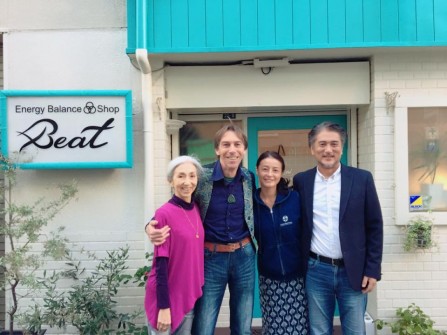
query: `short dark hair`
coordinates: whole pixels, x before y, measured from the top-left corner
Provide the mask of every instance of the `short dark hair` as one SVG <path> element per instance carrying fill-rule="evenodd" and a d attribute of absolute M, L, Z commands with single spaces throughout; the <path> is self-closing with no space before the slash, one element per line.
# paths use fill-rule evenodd
<path fill-rule="evenodd" d="M 214 148 L 217 150 L 224 135 L 224 134 L 230 131 L 234 132 L 238 138 L 242 141 L 245 149 L 249 148 L 248 147 L 248 141 L 246 136 L 240 127 L 237 126 L 232 123 L 225 125 L 218 130 L 215 135 L 214 140 Z"/>
<path fill-rule="evenodd" d="M 336 123 L 330 121 L 326 121 L 316 125 L 312 128 L 308 134 L 308 144 L 310 148 L 315 141 L 316 137 L 320 132 L 324 130 L 336 132 L 340 135 L 342 147 L 346 142 L 347 140 L 347 133 L 345 129 L 343 127 Z"/>

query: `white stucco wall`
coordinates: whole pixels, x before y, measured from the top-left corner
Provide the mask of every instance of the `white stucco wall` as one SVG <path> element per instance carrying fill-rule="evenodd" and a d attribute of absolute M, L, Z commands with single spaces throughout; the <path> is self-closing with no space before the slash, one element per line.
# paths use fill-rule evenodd
<path fill-rule="evenodd" d="M 94 29 L 126 27 L 126 0 L 97 0 L 93 1 L 87 0 L 0 0 L 0 31 L 25 30 L 32 30 L 82 29 L 87 28 Z"/>

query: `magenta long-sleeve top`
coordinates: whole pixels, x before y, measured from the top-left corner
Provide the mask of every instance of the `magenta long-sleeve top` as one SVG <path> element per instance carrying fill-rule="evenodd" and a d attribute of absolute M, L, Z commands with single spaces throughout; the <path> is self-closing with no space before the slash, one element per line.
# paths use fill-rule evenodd
<path fill-rule="evenodd" d="M 152 267 L 146 286 L 145 307 L 147 317 L 149 322 L 154 329 L 157 329 L 157 323 L 159 308 L 157 307 L 156 280 L 156 257 L 168 257 L 168 277 L 169 297 L 171 316 L 171 333 L 173 333 L 180 325 L 185 315 L 193 308 L 196 301 L 202 294 L 202 288 L 204 284 L 204 232 L 202 223 L 197 205 L 191 210 L 184 209 L 178 205 L 171 203 L 166 203 L 156 211 L 155 218 L 158 222 L 157 229 L 169 224 L 171 229 L 170 234 L 166 242 L 161 245 L 154 248 L 154 255 Z"/>

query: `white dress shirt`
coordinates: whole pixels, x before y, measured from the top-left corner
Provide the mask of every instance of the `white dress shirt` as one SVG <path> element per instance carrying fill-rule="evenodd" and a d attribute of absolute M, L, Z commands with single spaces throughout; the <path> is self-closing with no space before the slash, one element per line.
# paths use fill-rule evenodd
<path fill-rule="evenodd" d="M 341 164 L 330 178 L 326 178 L 317 170 L 314 187 L 313 214 L 313 231 L 311 245 L 311 250 L 316 254 L 336 259 L 342 258 L 342 254 L 339 235 L 339 219 L 340 205 L 341 183 Z"/>

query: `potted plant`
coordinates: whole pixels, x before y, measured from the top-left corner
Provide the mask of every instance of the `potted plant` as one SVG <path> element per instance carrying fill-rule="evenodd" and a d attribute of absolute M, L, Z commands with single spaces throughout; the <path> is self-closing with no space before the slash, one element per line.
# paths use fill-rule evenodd
<path fill-rule="evenodd" d="M 447 334 L 446 332 L 433 329 L 434 321 L 426 314 L 425 314 L 421 308 L 413 303 L 406 308 L 397 308 L 396 313 L 397 320 L 393 322 L 388 322 L 379 319 L 374 321 L 378 330 L 382 330 L 386 326 L 390 327 L 392 333 L 396 333 L 400 335 L 443 335 Z"/>
<path fill-rule="evenodd" d="M 59 186 L 60 193 L 57 199 L 47 201 L 43 196 L 30 204 L 16 202 L 13 196 L 14 189 L 17 184 L 16 166 L 5 156 L 0 155 L 0 164 L 4 177 L 4 181 L 1 185 L 0 197 L 4 205 L 0 210 L 0 217 L 2 221 L 0 225 L 0 233 L 5 239 L 5 253 L 0 258 L 0 270 L 4 274 L 0 280 L 0 287 L 7 292 L 10 303 L 6 312 L 9 319 L 7 331 L 2 334 L 18 334 L 14 332 L 16 317 L 20 312 L 19 307 L 22 296 L 20 294 L 25 288 L 30 294 L 39 287 L 36 276 L 36 271 L 41 269 L 46 259 L 62 259 L 69 253 L 66 244 L 68 240 L 61 235 L 63 228 L 49 234 L 44 234 L 44 229 L 55 216 L 75 197 L 77 190 L 74 183 Z M 41 244 L 43 249 L 35 250 L 37 243 Z"/>
<path fill-rule="evenodd" d="M 405 235 L 403 246 L 405 251 L 414 251 L 419 249 L 424 250 L 430 249 L 436 245 L 432 237 L 433 225 L 433 220 L 431 217 L 424 215 L 417 215 L 410 220 L 404 229 Z"/>

